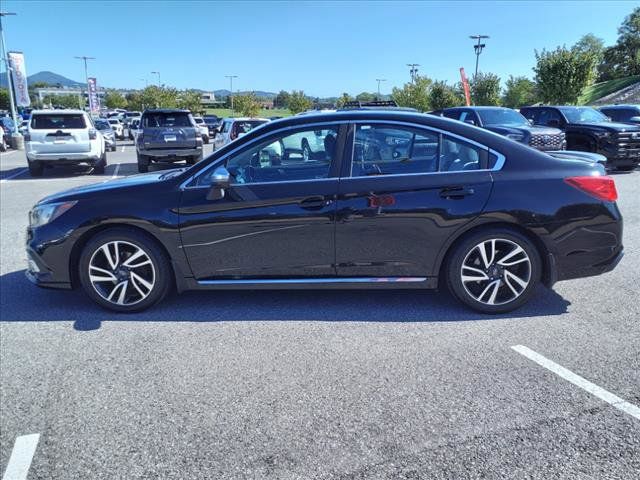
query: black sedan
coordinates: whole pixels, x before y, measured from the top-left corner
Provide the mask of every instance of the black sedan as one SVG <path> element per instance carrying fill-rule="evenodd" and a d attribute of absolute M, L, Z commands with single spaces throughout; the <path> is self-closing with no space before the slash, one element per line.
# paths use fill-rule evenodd
<path fill-rule="evenodd" d="M 28 278 L 40 287 L 81 288 L 100 305 L 121 312 L 139 311 L 161 301 L 171 289 L 344 288 L 448 288 L 461 301 L 480 312 L 499 313 L 519 307 L 529 299 L 540 282 L 550 287 L 555 281 L 600 274 L 614 268 L 622 256 L 622 221 L 614 183 L 600 165 L 575 159 L 557 159 L 483 129 L 431 115 L 391 111 L 355 110 L 292 117 L 267 123 L 217 151 L 192 167 L 144 174 L 66 191 L 41 200 L 31 211 L 27 238 Z M 300 148 L 302 138 L 317 145 L 314 155 L 305 157 Z"/>

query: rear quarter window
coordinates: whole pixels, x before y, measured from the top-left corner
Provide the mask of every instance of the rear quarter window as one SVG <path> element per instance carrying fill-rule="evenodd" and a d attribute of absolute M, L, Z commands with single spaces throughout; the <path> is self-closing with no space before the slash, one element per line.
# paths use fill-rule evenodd
<path fill-rule="evenodd" d="M 43 115 L 39 115 L 33 116 L 31 123 L 31 129 L 83 129 L 87 127 L 84 116 L 77 114 L 47 114 Z"/>

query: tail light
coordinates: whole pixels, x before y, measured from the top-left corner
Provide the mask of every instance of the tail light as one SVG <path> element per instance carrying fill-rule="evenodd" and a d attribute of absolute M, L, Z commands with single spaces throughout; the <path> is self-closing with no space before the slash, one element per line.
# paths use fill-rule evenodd
<path fill-rule="evenodd" d="M 94 129 L 90 129 L 89 132 L 89 139 L 91 140 L 95 140 L 97 137 L 97 131 Z"/>
<path fill-rule="evenodd" d="M 605 201 L 613 202 L 617 200 L 618 196 L 613 178 L 606 176 L 579 176 L 566 178 L 563 180 L 568 184 L 598 199 Z"/>

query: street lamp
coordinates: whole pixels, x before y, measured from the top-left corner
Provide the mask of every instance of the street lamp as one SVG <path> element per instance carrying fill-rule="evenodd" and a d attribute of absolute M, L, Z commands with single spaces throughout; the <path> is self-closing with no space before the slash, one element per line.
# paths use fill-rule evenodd
<path fill-rule="evenodd" d="M 17 128 L 17 117 L 16 108 L 14 100 L 14 93 L 10 69 L 11 71 L 10 62 L 5 47 L 4 31 L 2 27 L 2 18 L 6 16 L 15 16 L 15 13 L 7 12 L 0 12 L 0 47 L 2 58 L 5 62 L 8 88 L 9 92 L 10 105 L 13 123 L 13 127 L 12 138 L 19 135 Z"/>
<path fill-rule="evenodd" d="M 380 92 L 380 86 L 381 82 L 385 82 L 387 80 L 385 79 L 376 79 L 377 85 L 377 92 L 378 100 L 380 100 L 381 93 Z"/>
<path fill-rule="evenodd" d="M 230 82 L 230 102 L 231 110 L 233 110 L 233 79 L 239 77 L 236 75 L 225 75 L 226 78 L 229 78 Z"/>
<path fill-rule="evenodd" d="M 88 94 L 88 77 L 87 60 L 95 60 L 95 57 L 83 56 L 75 56 L 74 58 L 78 59 L 83 60 L 84 64 L 85 79 L 85 83 L 87 90 L 87 96 Z M 80 96 L 82 99 L 82 90 L 81 88 Z M 84 107 L 84 101 L 81 106 Z"/>
<path fill-rule="evenodd" d="M 160 87 L 161 83 L 160 76 L 160 72 L 158 71 L 153 71 L 149 73 L 157 75 L 158 79 L 158 87 Z"/>
<path fill-rule="evenodd" d="M 419 68 L 420 64 L 413 63 L 411 64 L 407 64 L 407 65 L 410 69 L 410 74 L 412 82 L 415 83 L 418 71 L 418 66 Z"/>
<path fill-rule="evenodd" d="M 480 41 L 483 41 L 481 40 L 491 38 L 487 35 L 473 35 L 468 38 L 475 40 L 478 42 L 474 45 L 474 49 L 476 56 L 475 74 L 474 77 L 478 75 L 478 69 L 479 57 L 486 45 Z"/>

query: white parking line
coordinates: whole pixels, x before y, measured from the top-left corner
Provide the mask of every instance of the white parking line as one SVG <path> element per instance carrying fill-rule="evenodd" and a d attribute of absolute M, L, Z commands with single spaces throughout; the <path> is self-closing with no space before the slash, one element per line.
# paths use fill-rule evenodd
<path fill-rule="evenodd" d="M 4 474 L 1 480 L 26 480 L 33 456 L 36 450 L 40 435 L 38 434 L 32 434 L 17 437 Z"/>
<path fill-rule="evenodd" d="M 111 178 L 114 179 L 118 176 L 118 174 L 120 167 L 121 164 L 119 163 L 115 165 L 117 166 L 116 167 L 113 174 Z"/>
<path fill-rule="evenodd" d="M 640 420 L 640 408 L 628 402 L 606 390 L 592 383 L 580 376 L 552 361 L 523 345 L 517 345 L 510 348 L 564 379 L 588 392 L 618 409 Z"/>
<path fill-rule="evenodd" d="M 122 152 L 126 151 L 125 150 L 125 146 L 123 144 L 121 151 Z"/>
<path fill-rule="evenodd" d="M 11 175 L 0 180 L 0 183 L 4 183 L 9 180 L 18 176 L 27 171 L 27 169 L 25 168 Z"/>

